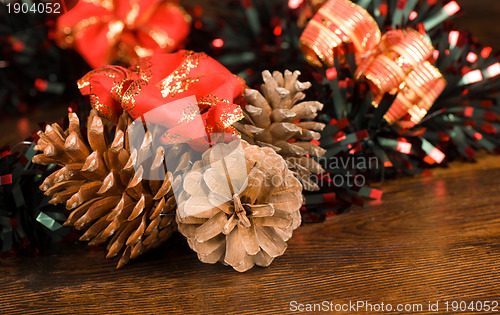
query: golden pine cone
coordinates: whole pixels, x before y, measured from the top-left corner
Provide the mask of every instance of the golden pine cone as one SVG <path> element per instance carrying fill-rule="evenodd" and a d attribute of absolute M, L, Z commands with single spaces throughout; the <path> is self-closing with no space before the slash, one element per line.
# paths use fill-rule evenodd
<path fill-rule="evenodd" d="M 182 192 L 179 197 L 179 205 L 176 217 L 178 229 L 187 239 L 190 247 L 197 252 L 200 260 L 206 263 L 220 262 L 231 265 L 235 270 L 242 272 L 251 268 L 256 264 L 260 266 L 268 266 L 274 258 L 283 254 L 287 247 L 286 241 L 291 237 L 293 231 L 301 224 L 300 208 L 302 204 L 302 186 L 287 167 L 286 162 L 270 148 L 250 145 L 244 141 L 235 140 L 227 144 L 217 144 L 203 154 L 202 160 L 194 163 L 193 167 L 184 177 Z"/>
<path fill-rule="evenodd" d="M 151 249 L 158 246 L 169 238 L 176 227 L 174 216 L 176 203 L 172 189 L 173 173 L 168 171 L 165 176 L 164 159 L 179 159 L 179 166 L 176 171 L 185 168 L 189 163 L 189 152 L 178 146 L 170 149 L 165 157 L 165 148 L 154 143 L 159 132 L 144 131 L 136 134 L 141 139 L 129 139 L 132 135 L 131 129 L 142 125 L 132 121 L 125 113 L 121 116 L 116 126 L 106 125 L 93 109 L 88 119 L 86 140 L 82 135 L 77 114 L 69 113 L 69 128 L 65 131 L 57 124 L 48 125 L 45 132 L 39 131 L 40 138 L 35 149 L 44 152 L 33 157 L 33 162 L 40 164 L 57 164 L 62 168 L 48 176 L 40 187 L 48 196 L 52 196 L 51 203 L 66 203 L 66 208 L 72 211 L 65 223 L 85 232 L 79 239 L 83 241 L 89 241 L 89 245 L 104 244 L 107 240 L 107 258 L 113 257 L 123 250 L 117 268 L 122 267 L 130 260 Z M 130 146 L 131 141 L 138 141 L 143 144 L 137 149 Z"/>
<path fill-rule="evenodd" d="M 306 191 L 320 190 L 317 184 L 308 177 L 312 174 L 320 174 L 325 171 L 312 157 L 321 157 L 326 151 L 310 141 L 320 139 L 320 132 L 326 125 L 311 120 L 317 116 L 317 111 L 323 109 L 323 104 L 316 101 L 308 101 L 297 103 L 305 98 L 304 91 L 311 87 L 311 82 L 298 82 L 299 71 L 292 72 L 287 70 L 283 73 L 276 71 L 272 74 L 266 70 L 261 74 L 265 83 L 261 85 L 262 95 L 258 90 L 246 89 L 244 96 L 248 103 L 243 110 L 245 118 L 233 125 L 241 134 L 242 138 L 249 143 L 271 148 L 284 157 L 290 169 L 302 183 Z"/>

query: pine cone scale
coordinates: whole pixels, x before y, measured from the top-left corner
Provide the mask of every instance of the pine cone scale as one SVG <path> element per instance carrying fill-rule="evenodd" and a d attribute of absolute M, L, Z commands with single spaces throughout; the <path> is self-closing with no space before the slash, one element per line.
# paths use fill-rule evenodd
<path fill-rule="evenodd" d="M 74 113 L 69 115 L 69 128 L 65 132 L 57 125 L 48 126 L 45 131 L 40 133 L 40 139 L 36 148 L 44 153 L 34 156 L 33 163 L 55 163 L 63 167 L 46 178 L 40 187 L 47 195 L 51 195 L 53 203 L 66 203 L 66 208 L 71 211 L 64 225 L 74 225 L 77 229 L 85 231 L 80 240 L 89 241 L 89 245 L 99 245 L 107 242 L 108 258 L 113 257 L 123 252 L 117 267 L 122 266 L 142 253 L 158 246 L 168 238 L 176 228 L 175 219 L 172 213 L 176 207 L 171 181 L 174 176 L 164 168 L 167 157 L 182 163 L 176 170 L 183 170 L 188 167 L 189 151 L 178 146 L 174 146 L 165 154 L 166 150 L 162 147 L 153 150 L 155 134 L 161 135 L 161 131 L 155 129 L 154 134 L 146 131 L 142 140 L 137 136 L 140 125 L 131 121 L 126 115 L 122 115 L 115 126 L 103 122 L 93 110 L 87 123 L 87 138 L 82 135 L 78 118 Z M 136 138 L 141 140 L 139 149 L 131 148 L 131 141 Z M 151 152 L 155 157 L 150 158 Z"/>
<path fill-rule="evenodd" d="M 184 178 L 190 183 L 180 204 L 176 219 L 181 233 L 187 237 L 189 246 L 197 252 L 200 260 L 209 263 L 220 262 L 231 265 L 236 271 L 246 271 L 256 264 L 266 266 L 276 257 L 283 253 L 286 248 L 285 240 L 300 223 L 300 214 L 299 209 L 302 203 L 302 186 L 287 167 L 285 161 L 271 149 L 251 146 L 242 141 L 242 152 L 233 144 L 217 144 L 207 153 L 200 168 L 191 170 Z M 270 202 L 272 195 L 283 192 L 294 191 L 294 198 L 288 204 L 280 205 Z M 192 184 L 201 181 L 196 189 L 192 189 Z M 246 170 L 240 166 L 244 163 L 248 166 Z M 275 182 L 277 178 L 289 180 Z M 276 202 L 281 202 L 281 198 L 276 198 Z M 196 193 L 192 195 L 187 192 Z"/>
<path fill-rule="evenodd" d="M 291 72 L 287 70 L 284 74 L 275 71 L 272 75 L 268 70 L 261 73 L 264 83 L 261 87 L 262 94 L 256 90 L 246 89 L 244 96 L 248 103 L 244 108 L 244 119 L 233 125 L 241 134 L 243 139 L 252 144 L 257 144 L 263 147 L 269 147 L 273 149 L 287 160 L 291 158 L 305 158 L 301 163 L 314 165 L 305 167 L 295 163 L 288 163 L 289 167 L 303 184 L 306 190 L 316 190 L 320 188 L 308 177 L 313 174 L 320 174 L 324 172 L 321 166 L 310 157 L 321 157 L 326 151 L 309 141 L 321 139 L 319 131 L 324 129 L 324 124 L 310 120 L 315 119 L 319 110 L 323 108 L 322 104 L 316 101 L 305 101 L 300 103 L 305 97 L 304 91 L 311 87 L 311 83 L 298 81 L 300 71 Z"/>

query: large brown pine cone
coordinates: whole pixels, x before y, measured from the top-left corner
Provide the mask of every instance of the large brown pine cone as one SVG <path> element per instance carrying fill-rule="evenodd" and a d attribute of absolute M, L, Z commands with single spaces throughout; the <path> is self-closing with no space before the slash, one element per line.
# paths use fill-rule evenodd
<path fill-rule="evenodd" d="M 47 177 L 40 188 L 45 194 L 53 197 L 51 203 L 66 203 L 66 208 L 72 211 L 64 225 L 72 225 L 85 232 L 79 240 L 89 241 L 89 245 L 97 245 L 107 242 L 108 258 L 113 257 L 122 251 L 122 256 L 118 264 L 118 268 L 150 249 L 156 247 L 169 238 L 176 227 L 174 216 L 176 203 L 172 189 L 172 180 L 176 177 L 176 173 L 187 168 L 189 164 L 190 154 L 187 148 L 177 145 L 169 149 L 166 155 L 164 147 L 154 142 L 162 131 L 156 130 L 144 132 L 144 126 L 133 121 L 125 114 L 121 116 L 116 126 L 106 125 L 96 112 L 92 111 L 88 119 L 86 138 L 81 132 L 79 120 L 76 114 L 69 113 L 69 127 L 65 132 L 58 124 L 48 125 L 45 132 L 39 132 L 40 138 L 35 149 L 44 152 L 33 157 L 33 163 L 45 164 L 56 164 L 63 167 Z M 164 161 L 178 161 L 178 168 L 171 172 L 165 172 Z M 134 128 L 142 128 L 142 132 L 129 132 Z M 130 146 L 138 141 L 136 149 Z"/>
<path fill-rule="evenodd" d="M 284 157 L 290 169 L 302 183 L 305 190 L 319 190 L 317 184 L 308 177 L 312 174 L 320 174 L 324 171 L 320 164 L 310 157 L 321 157 L 326 151 L 310 141 L 320 139 L 320 132 L 326 125 L 311 120 L 317 116 L 317 111 L 323 109 L 323 104 L 316 101 L 308 101 L 297 103 L 305 98 L 304 91 L 311 87 L 311 83 L 298 81 L 299 71 L 291 72 L 287 70 L 283 74 L 276 71 L 272 74 L 267 70 L 262 73 L 264 83 L 261 87 L 262 95 L 258 90 L 246 89 L 244 96 L 248 103 L 244 108 L 245 118 L 233 125 L 241 134 L 242 138 L 249 143 L 271 148 Z"/>
<path fill-rule="evenodd" d="M 251 268 L 256 264 L 260 266 L 268 266 L 274 258 L 283 254 L 287 246 L 286 241 L 291 237 L 292 233 L 301 223 L 300 208 L 302 204 L 302 186 L 287 167 L 285 160 L 269 148 L 250 145 L 244 141 L 235 140 L 227 144 L 217 144 L 203 154 L 202 161 L 195 162 L 193 167 L 184 177 L 183 190 L 179 198 L 179 206 L 176 217 L 179 231 L 188 239 L 189 246 L 198 253 L 199 260 L 206 263 L 220 262 L 231 265 L 235 270 L 242 272 Z"/>

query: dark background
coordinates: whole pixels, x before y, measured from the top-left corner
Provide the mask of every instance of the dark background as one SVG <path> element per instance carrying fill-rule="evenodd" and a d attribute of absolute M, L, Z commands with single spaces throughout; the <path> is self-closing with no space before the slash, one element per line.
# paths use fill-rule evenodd
<path fill-rule="evenodd" d="M 456 24 L 460 27 L 467 30 L 471 33 L 484 45 L 491 46 L 496 52 L 500 51 L 500 28 L 499 24 L 500 20 L 500 1 L 496 0 L 456 0 L 457 2 L 465 12 L 455 19 Z"/>

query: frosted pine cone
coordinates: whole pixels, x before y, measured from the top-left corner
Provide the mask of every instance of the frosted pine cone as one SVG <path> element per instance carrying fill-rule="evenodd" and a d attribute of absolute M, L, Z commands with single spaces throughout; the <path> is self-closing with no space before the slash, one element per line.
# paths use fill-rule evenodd
<path fill-rule="evenodd" d="M 271 148 L 284 157 L 290 169 L 302 183 L 305 190 L 314 191 L 320 188 L 308 177 L 312 174 L 320 174 L 324 171 L 320 164 L 310 157 L 321 157 L 326 151 L 310 141 L 320 139 L 320 132 L 326 125 L 311 120 L 317 116 L 317 111 L 323 109 L 323 104 L 316 101 L 308 101 L 297 103 L 305 98 L 304 91 L 311 87 L 311 82 L 298 82 L 299 71 L 290 72 L 286 70 L 284 74 L 276 71 L 272 74 L 267 70 L 262 73 L 264 83 L 261 87 L 262 95 L 258 90 L 246 89 L 244 96 L 248 103 L 244 108 L 245 118 L 233 125 L 241 134 L 243 139 L 252 144 Z"/>
<path fill-rule="evenodd" d="M 256 264 L 260 266 L 268 266 L 274 258 L 283 254 L 287 246 L 286 242 L 292 235 L 293 230 L 300 226 L 301 218 L 299 210 L 302 204 L 302 186 L 287 167 L 286 162 L 270 148 L 263 148 L 236 140 L 228 144 L 218 144 L 203 154 L 203 159 L 193 165 L 192 170 L 185 175 L 176 218 L 179 230 L 188 240 L 189 246 L 198 253 L 199 260 L 206 263 L 220 262 L 231 265 L 235 270 L 242 272 L 251 268 Z"/>
<path fill-rule="evenodd" d="M 117 126 L 106 126 L 93 109 L 88 119 L 87 138 L 83 138 L 77 114 L 69 113 L 69 128 L 65 131 L 57 124 L 49 125 L 44 132 L 39 132 L 40 139 L 37 144 L 36 149 L 44 152 L 32 158 L 34 163 L 60 165 L 61 169 L 48 176 L 39 188 L 52 197 L 51 204 L 66 203 L 66 208 L 72 211 L 65 223 L 85 232 L 79 240 L 89 241 L 89 245 L 97 245 L 107 242 L 108 258 L 113 257 L 123 251 L 118 268 L 150 249 L 158 246 L 170 237 L 175 228 L 174 212 L 176 208 L 176 204 L 172 189 L 172 181 L 176 172 L 188 166 L 190 157 L 189 150 L 176 146 L 171 148 L 165 156 L 165 148 L 154 144 L 158 132 L 148 131 L 138 135 L 140 139 L 129 139 L 132 126 L 137 127 L 126 114 L 121 116 Z M 164 164 L 166 159 L 179 160 L 178 170 L 165 174 Z M 130 142 L 139 140 L 142 145 L 137 149 L 130 147 Z"/>

